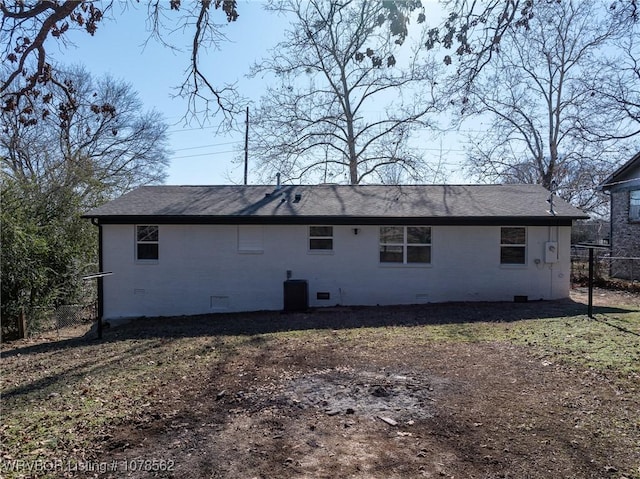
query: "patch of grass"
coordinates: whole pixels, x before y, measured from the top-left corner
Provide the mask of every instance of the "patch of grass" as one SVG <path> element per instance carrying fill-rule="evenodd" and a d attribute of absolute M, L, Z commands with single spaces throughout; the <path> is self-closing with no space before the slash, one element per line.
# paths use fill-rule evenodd
<path fill-rule="evenodd" d="M 191 384 L 200 388 L 199 369 L 192 366 L 205 367 L 220 360 L 221 355 L 207 338 L 184 338 L 177 340 L 151 338 L 138 340 L 127 340 L 104 343 L 83 344 L 63 350 L 40 348 L 42 352 L 32 352 L 3 358 L 2 397 L 2 410 L 0 470 L 0 477 L 23 477 L 27 470 L 9 471 L 13 460 L 53 464 L 60 460 L 64 465 L 89 458 L 98 453 L 112 426 L 125 422 L 136 421 L 148 415 L 156 401 L 162 401 L 163 396 L 183 394 L 189 389 L 182 384 Z M 58 477 L 58 473 L 43 471 L 36 477 Z"/>
<path fill-rule="evenodd" d="M 354 341 L 361 341 L 381 347 L 396 347 L 403 344 L 424 344 L 442 342 L 505 342 L 511 344 L 531 347 L 540 354 L 565 363 L 605 373 L 613 373 L 623 378 L 640 378 L 640 311 L 630 310 L 613 314 L 597 314 L 594 320 L 585 315 L 532 319 L 517 321 L 489 321 L 455 322 L 431 325 L 378 327 L 374 328 L 357 328 L 336 331 L 332 337 L 334 342 L 354 347 Z M 308 331 L 287 333 L 292 338 L 308 339 Z M 313 332 L 317 340 L 325 340 L 329 337 L 322 329 Z"/>
<path fill-rule="evenodd" d="M 640 375 L 640 312 L 620 308 L 615 314 L 599 314 L 594 321 L 583 315 L 508 321 L 440 321 L 436 324 L 418 324 L 400 326 L 267 332 L 257 335 L 225 335 L 210 333 L 184 337 L 145 336 L 142 330 L 140 337 L 119 339 L 115 336 L 104 342 L 78 342 L 67 347 L 52 345 L 32 348 L 19 354 L 7 354 L 3 357 L 1 442 L 0 475 L 7 478 L 21 477 L 26 471 L 14 473 L 5 469 L 9 460 L 61 460 L 65 462 L 96 457 L 108 440 L 110 431 L 119 424 L 147 420 L 154 411 L 154 405 L 166 401 L 179 401 L 191 393 L 203 392 L 213 368 L 224 367 L 229 358 L 257 357 L 258 352 L 264 352 L 267 361 L 272 350 L 284 345 L 290 353 L 323 348 L 330 354 L 332 348 L 353 352 L 378 348 L 385 351 L 401 351 L 404 345 L 420 347 L 435 343 L 476 342 L 502 343 L 527 347 L 551 361 L 602 372 L 632 388 L 637 386 Z M 57 477 L 56 473 L 44 473 L 41 477 Z"/>
<path fill-rule="evenodd" d="M 602 372 L 614 373 L 621 377 L 640 377 L 640 312 L 630 312 L 613 315 L 597 315 L 595 320 L 584 316 L 530 320 L 510 325 L 494 325 L 495 337 L 512 343 L 531 346 L 545 354 L 563 362 L 580 366 Z"/>

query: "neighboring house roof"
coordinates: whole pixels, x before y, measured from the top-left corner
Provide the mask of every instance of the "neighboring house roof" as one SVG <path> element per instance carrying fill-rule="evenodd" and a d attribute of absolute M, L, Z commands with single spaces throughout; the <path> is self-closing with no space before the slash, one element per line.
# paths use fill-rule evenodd
<path fill-rule="evenodd" d="M 640 151 L 638 153 L 612 173 L 604 182 L 599 185 L 599 188 L 608 191 L 614 189 L 618 186 L 622 186 L 628 183 L 633 183 L 640 184 Z"/>
<path fill-rule="evenodd" d="M 570 224 L 572 219 L 589 218 L 584 213 L 561 199 L 554 197 L 554 215 L 549 212 L 549 192 L 540 185 L 302 185 L 276 187 L 272 186 L 151 186 L 141 187 L 87 213 L 84 217 L 97 219 L 101 223 L 129 223 L 150 222 L 163 224 L 176 223 L 245 224 L 521 224 Z"/>

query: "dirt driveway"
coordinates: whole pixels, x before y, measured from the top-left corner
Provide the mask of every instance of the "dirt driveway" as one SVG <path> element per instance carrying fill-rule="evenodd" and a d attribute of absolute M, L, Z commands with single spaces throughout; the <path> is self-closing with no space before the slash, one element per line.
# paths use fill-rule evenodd
<path fill-rule="evenodd" d="M 170 460 L 174 470 L 156 473 L 165 477 L 266 478 L 295 477 L 322 478 L 409 478 L 413 477 L 482 478 L 640 478 L 640 390 L 633 380 L 620 382 L 599 371 L 571 366 L 532 346 L 483 337 L 442 341 L 420 326 L 487 318 L 503 320 L 507 332 L 513 315 L 539 317 L 582 314 L 586 292 L 577 291 L 573 303 L 542 303 L 535 305 L 451 305 L 420 307 L 341 309 L 276 318 L 281 324 L 268 326 L 273 317 L 258 317 L 243 326 L 247 340 L 240 347 L 211 342 L 210 348 L 224 348 L 224 360 L 170 385 L 169 389 L 151 398 L 153 413 L 115 430 L 100 461 Z M 639 298 L 596 293 L 597 305 L 631 304 Z M 147 473 L 127 471 L 126 477 L 151 477 Z M 319 330 L 309 335 L 299 321 Z M 375 328 L 351 329 L 351 324 L 364 324 Z M 187 326 L 193 335 L 199 326 L 192 322 Z M 271 330 L 288 331 L 293 332 L 272 334 Z"/>

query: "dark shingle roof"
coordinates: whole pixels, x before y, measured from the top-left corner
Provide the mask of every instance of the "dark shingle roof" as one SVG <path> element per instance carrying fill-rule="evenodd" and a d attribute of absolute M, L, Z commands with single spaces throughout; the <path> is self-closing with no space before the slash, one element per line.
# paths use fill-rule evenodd
<path fill-rule="evenodd" d="M 509 218 L 516 220 L 536 218 L 540 221 L 552 223 L 560 219 L 567 220 L 587 217 L 581 211 L 556 197 L 554 201 L 555 216 L 549 212 L 549 191 L 538 185 L 413 185 L 393 186 L 371 185 L 288 185 L 277 189 L 273 186 L 153 186 L 141 187 L 89 212 L 85 216 L 109 223 L 151 221 L 169 223 L 173 222 L 250 223 L 298 223 L 323 221 L 347 224 L 361 222 L 390 222 L 397 218 L 407 221 L 428 219 L 451 223 L 491 218 L 495 220 Z"/>

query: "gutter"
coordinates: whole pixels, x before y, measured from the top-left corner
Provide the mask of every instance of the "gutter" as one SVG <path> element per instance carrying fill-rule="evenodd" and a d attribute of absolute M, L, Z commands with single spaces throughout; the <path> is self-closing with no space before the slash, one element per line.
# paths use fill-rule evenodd
<path fill-rule="evenodd" d="M 417 216 L 405 217 L 316 215 L 280 216 L 275 215 L 269 216 L 244 215 L 228 216 L 182 215 L 120 215 L 92 217 L 92 221 L 98 221 L 102 224 L 210 224 L 225 225 L 382 225 L 418 225 L 479 226 L 571 226 L 572 220 L 581 219 L 588 219 L 589 215 L 559 215 L 556 211 L 556 216 L 471 216 L 465 217 L 443 216 Z"/>

